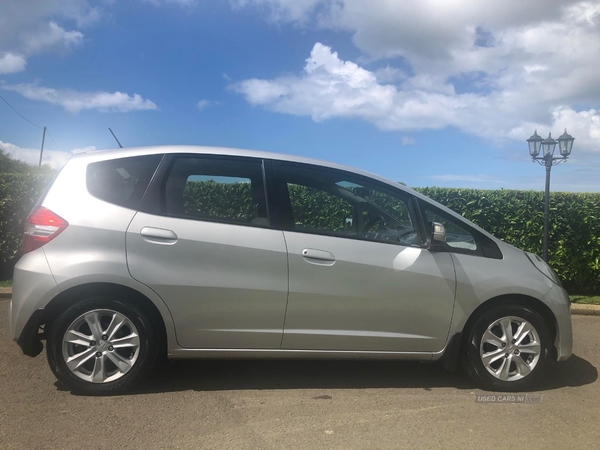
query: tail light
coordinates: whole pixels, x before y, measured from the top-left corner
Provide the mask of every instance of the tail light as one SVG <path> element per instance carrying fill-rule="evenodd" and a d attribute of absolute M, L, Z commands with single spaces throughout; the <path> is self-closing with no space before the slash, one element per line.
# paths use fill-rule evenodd
<path fill-rule="evenodd" d="M 40 206 L 34 209 L 28 217 L 25 226 L 22 247 L 22 254 L 25 254 L 41 247 L 52 240 L 68 227 L 68 222 L 46 208 Z"/>

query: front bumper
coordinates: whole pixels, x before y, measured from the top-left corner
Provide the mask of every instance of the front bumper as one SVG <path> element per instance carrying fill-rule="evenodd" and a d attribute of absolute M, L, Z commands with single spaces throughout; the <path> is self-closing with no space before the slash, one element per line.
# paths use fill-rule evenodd
<path fill-rule="evenodd" d="M 555 344 L 557 361 L 563 361 L 567 359 L 572 355 L 573 343 L 573 338 L 571 316 L 571 306 L 569 297 L 566 291 L 555 284 L 552 289 L 544 296 L 543 300 L 550 308 L 554 314 L 556 319 L 556 335 Z"/>

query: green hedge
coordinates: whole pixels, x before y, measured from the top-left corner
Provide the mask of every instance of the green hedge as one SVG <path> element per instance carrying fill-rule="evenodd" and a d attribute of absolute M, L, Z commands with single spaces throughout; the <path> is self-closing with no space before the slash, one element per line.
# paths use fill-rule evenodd
<path fill-rule="evenodd" d="M 550 233 L 549 246 L 550 264 L 557 272 L 572 294 L 600 293 L 600 193 L 565 193 L 557 192 L 550 195 Z M 416 190 L 445 205 L 477 224 L 499 238 L 524 250 L 540 254 L 543 223 L 543 193 L 535 191 L 458 189 L 442 188 L 418 188 Z M 10 278 L 19 248 L 24 220 L 50 178 L 50 174 L 0 174 L 0 279 Z M 204 210 L 203 200 L 210 191 L 212 196 L 220 189 L 218 207 L 225 215 L 236 209 L 252 216 L 251 204 L 238 204 L 248 198 L 246 191 L 249 186 L 238 183 L 227 185 L 209 182 L 197 182 L 186 191 L 187 202 L 186 209 Z M 291 193 L 300 198 L 308 213 L 303 219 L 308 222 L 317 222 L 324 226 L 327 221 L 342 223 L 348 211 L 318 211 L 319 198 L 297 190 Z M 339 208 L 343 209 L 342 201 Z"/>
<path fill-rule="evenodd" d="M 253 217 L 253 208 L 251 188 L 250 183 L 231 183 L 226 185 L 209 180 L 210 181 L 198 181 L 186 183 L 184 194 L 184 210 L 187 215 L 202 217 L 226 217 L 241 222 L 249 222 Z"/>
<path fill-rule="evenodd" d="M 53 176 L 49 174 L 10 173 L 0 173 L 0 279 L 12 279 L 12 271 L 17 259 L 20 248 L 24 222 L 44 188 Z"/>
<path fill-rule="evenodd" d="M 600 193 L 574 193 L 556 192 L 550 194 L 549 259 L 550 264 L 558 274 L 566 287 L 572 294 L 595 293 L 600 292 Z M 533 191 L 456 189 L 444 188 L 418 188 L 417 191 L 441 203 L 472 221 L 497 237 L 519 248 L 541 255 L 542 251 L 543 207 L 544 203 L 543 192 Z"/>

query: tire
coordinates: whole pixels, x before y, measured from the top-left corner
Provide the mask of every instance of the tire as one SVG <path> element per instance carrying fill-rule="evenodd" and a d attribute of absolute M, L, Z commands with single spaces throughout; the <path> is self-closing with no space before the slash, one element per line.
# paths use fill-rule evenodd
<path fill-rule="evenodd" d="M 552 342 L 546 324 L 539 314 L 527 306 L 512 303 L 496 306 L 483 313 L 475 322 L 468 333 L 463 356 L 463 364 L 466 371 L 482 389 L 496 391 L 520 391 L 529 389 L 547 369 Z"/>
<path fill-rule="evenodd" d="M 113 294 L 93 296 L 75 303 L 55 319 L 51 325 L 47 339 L 47 356 L 50 367 L 57 379 L 73 392 L 89 395 L 105 395 L 122 393 L 144 378 L 154 365 L 157 358 L 159 345 L 158 330 L 142 309 Z"/>

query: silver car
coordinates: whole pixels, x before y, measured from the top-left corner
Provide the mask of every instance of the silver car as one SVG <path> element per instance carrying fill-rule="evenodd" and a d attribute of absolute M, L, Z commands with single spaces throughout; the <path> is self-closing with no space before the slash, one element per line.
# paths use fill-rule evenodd
<path fill-rule="evenodd" d="M 150 371 L 157 358 L 271 357 L 384 358 L 440 362 L 451 371 L 460 363 L 482 388 L 505 391 L 521 390 L 532 385 L 546 370 L 550 360 L 566 360 L 573 350 L 569 299 L 553 270 L 537 256 L 508 245 L 447 208 L 399 184 L 360 170 L 320 161 L 263 152 L 203 147 L 167 146 L 76 154 L 64 167 L 28 217 L 24 233 L 23 254 L 15 268 L 10 313 L 11 335 L 27 356 L 39 355 L 45 338 L 49 365 L 57 378 L 75 392 L 103 394 L 126 391 Z"/>

